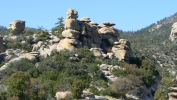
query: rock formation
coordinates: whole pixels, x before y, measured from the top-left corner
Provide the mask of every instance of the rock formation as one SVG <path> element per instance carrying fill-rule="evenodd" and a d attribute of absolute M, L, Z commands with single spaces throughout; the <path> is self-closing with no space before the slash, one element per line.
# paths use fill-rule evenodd
<path fill-rule="evenodd" d="M 110 52 L 108 50 L 112 48 L 114 42 L 118 41 L 119 34 L 117 30 L 113 27 L 115 24 L 110 22 L 104 22 L 100 29 L 98 31 L 102 40 L 101 48 L 102 48 L 104 52 Z"/>
<path fill-rule="evenodd" d="M 78 16 L 78 12 L 76 10 L 72 9 L 68 9 L 66 15 L 67 13 L 67 16 L 65 22 L 65 29 L 62 33 L 63 39 L 61 39 L 57 47 L 57 50 L 67 49 L 72 51 L 73 50 L 76 48 L 78 48 L 86 46 L 90 48 L 99 48 L 97 49 L 90 50 L 95 53 L 93 54 L 96 56 L 105 57 L 109 56 L 109 58 L 113 58 L 111 57 L 110 56 L 110 52 L 112 56 L 113 53 L 115 57 L 119 58 L 119 60 L 128 60 L 131 54 L 130 42 L 124 39 L 120 39 L 119 41 L 119 34 L 117 30 L 113 26 L 116 24 L 109 22 L 104 22 L 103 25 L 100 25 L 95 22 L 91 22 L 89 17 L 83 17 L 79 20 L 77 20 Z M 114 42 L 119 43 L 114 45 Z M 108 54 L 103 54 L 106 53 Z"/>
<path fill-rule="evenodd" d="M 13 34 L 18 34 L 22 32 L 23 30 L 24 32 L 25 26 L 25 21 L 21 20 L 16 20 L 12 22 L 11 22 L 9 26 L 9 29 L 11 29 Z"/>
<path fill-rule="evenodd" d="M 120 60 L 124 60 L 128 61 L 130 56 L 131 56 L 131 49 L 130 42 L 125 39 L 120 39 L 119 42 L 114 42 L 114 47 L 113 45 L 112 51 L 116 57 Z"/>
<path fill-rule="evenodd" d="M 78 39 L 80 34 L 79 30 L 80 32 L 80 27 L 78 19 L 77 21 L 78 16 L 78 12 L 77 11 L 72 9 L 68 9 L 67 14 L 66 12 L 67 16 L 67 17 L 65 21 L 65 29 L 62 33 L 62 36 L 65 38 L 63 39 L 59 42 L 58 47 L 60 49 L 65 49 L 72 50 L 79 45 L 80 41 Z"/>
<path fill-rule="evenodd" d="M 170 100 L 177 100 L 177 87 L 171 87 L 169 88 L 170 92 L 168 93 L 169 99 Z"/>
<path fill-rule="evenodd" d="M 176 43 L 177 37 L 177 22 L 175 22 L 172 26 L 171 33 L 169 38 L 171 41 Z"/>

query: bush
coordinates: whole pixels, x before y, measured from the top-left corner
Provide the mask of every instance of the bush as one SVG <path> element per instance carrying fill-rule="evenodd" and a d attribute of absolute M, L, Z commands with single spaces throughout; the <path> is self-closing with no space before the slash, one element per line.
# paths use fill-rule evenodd
<path fill-rule="evenodd" d="M 29 72 L 30 75 L 33 76 L 35 75 L 31 75 L 36 73 L 32 73 L 31 72 L 32 71 L 32 72 L 35 72 L 33 70 L 35 67 L 33 63 L 27 59 L 25 58 L 21 58 L 23 59 L 10 63 L 6 69 L 0 72 L 0 77 L 1 75 L 0 79 L 3 80 L 4 80 L 12 74 L 18 71 L 28 72 L 28 71 L 29 71 Z M 31 69 L 31 71 L 30 72 L 29 69 L 30 71 Z"/>
<path fill-rule="evenodd" d="M 117 68 L 119 69 L 113 69 L 112 71 L 113 75 L 117 77 L 122 77 L 120 78 L 125 77 L 127 76 L 127 72 L 125 70 L 121 69 Z"/>
<path fill-rule="evenodd" d="M 92 82 L 92 85 L 100 88 L 107 88 L 108 86 L 107 82 L 104 80 L 96 80 Z"/>
<path fill-rule="evenodd" d="M 30 83 L 29 76 L 30 75 L 21 71 L 19 71 L 13 74 L 6 80 L 5 79 L 5 83 L 4 84 L 8 86 L 8 91 L 9 91 L 8 93 L 12 96 L 14 96 L 22 99 L 25 95 L 25 90 L 26 92 L 29 87 Z"/>
<path fill-rule="evenodd" d="M 100 90 L 100 95 L 107 96 L 111 96 L 112 95 L 112 91 L 111 88 L 107 87 L 109 88 L 107 88 Z"/>
<path fill-rule="evenodd" d="M 117 80 L 113 82 L 114 83 L 110 85 L 112 90 L 117 93 L 119 94 L 123 97 L 125 97 L 126 93 L 130 90 L 134 88 L 133 86 L 132 88 L 132 81 L 128 78 L 119 78 L 121 79 L 117 79 Z"/>
<path fill-rule="evenodd" d="M 74 99 L 81 99 L 82 91 L 84 90 L 83 86 L 84 88 L 84 84 L 81 80 L 75 79 L 72 84 L 71 87 L 71 92 Z"/>
<path fill-rule="evenodd" d="M 90 88 L 90 92 L 94 93 L 95 95 L 99 95 L 100 93 L 98 89 L 96 87 L 92 86 Z"/>
<path fill-rule="evenodd" d="M 44 41 L 48 39 L 49 37 L 49 33 L 46 31 L 39 29 L 34 33 L 38 35 L 37 36 L 40 41 Z"/>
<path fill-rule="evenodd" d="M 154 61 L 153 61 L 149 59 L 144 59 L 146 60 L 142 60 L 142 65 L 140 69 L 142 73 L 143 77 L 143 81 L 146 86 L 149 87 L 154 83 L 155 83 L 155 78 L 157 74 L 157 71 L 155 67 Z"/>
<path fill-rule="evenodd" d="M 157 100 L 167 100 L 168 98 L 169 89 L 168 88 L 172 86 L 173 86 L 174 83 L 173 83 L 171 78 L 169 77 L 163 77 L 161 81 L 163 84 L 159 84 L 157 89 L 154 95 L 154 99 Z"/>

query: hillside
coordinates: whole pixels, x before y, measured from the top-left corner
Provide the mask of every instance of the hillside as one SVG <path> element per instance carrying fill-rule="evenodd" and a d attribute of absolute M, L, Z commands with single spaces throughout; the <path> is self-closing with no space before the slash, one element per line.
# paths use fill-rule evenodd
<path fill-rule="evenodd" d="M 163 19 L 159 21 L 155 24 L 152 24 L 149 26 L 140 30 L 133 32 L 125 32 L 121 31 L 121 34 L 122 38 L 126 38 L 125 37 L 131 42 L 131 46 L 133 50 L 135 55 L 140 56 L 138 55 L 144 56 L 149 58 L 154 59 L 159 66 L 171 67 L 175 67 L 176 65 L 176 44 L 172 43 L 169 41 L 169 37 L 171 32 L 172 24 L 177 21 L 177 13 L 175 13 L 175 14 L 169 17 Z"/>
<path fill-rule="evenodd" d="M 89 17 L 84 17 L 77 21 L 78 12 L 72 9 L 68 9 L 67 16 L 65 23 L 63 17 L 59 18 L 56 26 L 52 28 L 50 32 L 41 28 L 38 29 L 25 27 L 25 21 L 19 20 L 14 21 L 9 25 L 13 26 L 13 23 L 19 23 L 19 29 L 7 29 L 6 27 L 0 26 L 0 34 L 2 34 L 0 46 L 1 52 L 0 59 L 1 57 L 0 78 L 0 100 L 52 100 L 57 98 L 67 100 L 80 99 L 84 99 L 88 98 L 93 99 L 113 99 L 118 100 L 122 99 L 131 100 L 164 100 L 168 99 L 169 87 L 176 86 L 176 84 L 174 83 L 177 71 L 177 45 L 168 40 L 171 30 L 172 24 L 177 21 L 177 13 L 169 17 L 163 19 L 140 30 L 134 32 L 117 30 L 113 26 L 116 24 L 109 22 L 103 22 L 104 26 L 99 25 L 95 22 L 91 22 Z"/>
<path fill-rule="evenodd" d="M 175 13 L 175 14 L 169 17 L 167 17 L 159 21 L 156 22 L 158 23 L 151 24 L 151 25 L 134 32 L 129 32 L 131 31 L 126 32 L 120 31 L 121 33 L 122 38 L 127 38 L 131 43 L 132 50 L 134 51 L 134 55 L 137 57 L 143 57 L 151 59 L 155 62 L 160 75 L 163 81 L 165 78 L 172 79 L 176 77 L 177 69 L 177 47 L 176 43 L 171 43 L 173 42 L 169 41 L 169 37 L 171 32 L 172 24 L 175 22 L 177 22 L 177 13 Z M 160 90 L 162 94 L 163 93 L 163 95 L 161 94 L 162 98 L 164 96 L 167 96 L 167 94 L 169 91 L 167 87 L 169 87 L 173 85 L 170 83 L 172 85 L 165 85 L 167 86 L 160 85 L 161 88 L 157 90 L 159 92 Z M 166 89 L 166 92 L 163 92 L 161 90 L 162 87 Z"/>

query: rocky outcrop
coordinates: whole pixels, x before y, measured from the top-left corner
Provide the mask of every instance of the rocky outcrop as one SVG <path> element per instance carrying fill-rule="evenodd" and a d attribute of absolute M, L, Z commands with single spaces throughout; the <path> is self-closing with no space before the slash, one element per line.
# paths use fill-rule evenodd
<path fill-rule="evenodd" d="M 104 22 L 103 24 L 105 25 L 103 27 L 99 29 L 99 33 L 102 34 L 102 39 L 107 39 L 111 38 L 115 41 L 117 41 L 119 36 L 119 34 L 117 30 L 113 27 L 115 24 L 110 22 Z"/>
<path fill-rule="evenodd" d="M 119 77 L 115 77 L 112 73 L 112 70 L 115 69 L 120 69 L 120 66 L 117 66 L 116 64 L 116 66 L 104 64 L 100 64 L 102 65 L 99 65 L 100 70 L 102 71 L 107 79 L 108 80 L 114 81 Z"/>
<path fill-rule="evenodd" d="M 131 56 L 132 51 L 131 50 L 130 42 L 125 39 L 120 39 L 119 42 L 114 42 L 114 47 L 113 45 L 112 51 L 116 57 L 120 60 L 124 60 L 128 61 L 130 56 Z"/>
<path fill-rule="evenodd" d="M 69 91 L 64 91 L 66 92 L 57 92 L 55 96 L 56 98 L 56 100 L 63 100 L 66 96 L 71 95 L 73 94 Z M 95 99 L 95 95 L 94 94 L 87 91 L 83 91 L 82 96 L 81 94 L 82 98 L 89 99 L 93 99 L 94 100 Z"/>
<path fill-rule="evenodd" d="M 104 22 L 103 25 L 95 22 L 91 22 L 90 18 L 88 17 L 83 17 L 79 20 L 77 20 L 78 16 L 78 12 L 76 10 L 72 9 L 68 9 L 66 15 L 67 13 L 67 16 L 65 22 L 65 29 L 62 33 L 62 35 L 64 38 L 60 40 L 59 44 L 58 42 L 57 50 L 60 50 L 67 49 L 71 51 L 75 49 L 76 48 L 84 47 L 85 46 L 91 48 L 95 48 L 90 50 L 94 53 L 94 56 L 98 57 L 102 57 L 106 58 L 107 57 L 112 59 L 114 56 L 118 58 L 120 59 L 118 60 L 128 60 L 131 54 L 130 42 L 129 42 L 125 39 L 120 39 L 119 41 L 119 34 L 117 30 L 113 26 L 116 24 L 114 23 L 108 22 Z M 114 42 L 117 43 L 118 43 L 113 46 Z"/>
<path fill-rule="evenodd" d="M 67 95 L 71 95 L 71 92 L 70 91 L 66 91 L 64 92 L 57 92 L 55 96 L 56 98 L 56 100 L 60 100 L 64 99 Z"/>
<path fill-rule="evenodd" d="M 176 42 L 177 38 L 177 22 L 175 22 L 172 26 L 171 33 L 169 38 L 171 41 L 176 43 L 177 41 Z"/>
<path fill-rule="evenodd" d="M 171 87 L 169 88 L 170 92 L 168 93 L 169 99 L 170 100 L 177 100 L 177 87 Z"/>
<path fill-rule="evenodd" d="M 80 43 L 80 41 L 78 40 L 80 33 L 80 27 L 78 19 L 77 21 L 78 16 L 78 12 L 76 10 L 72 9 L 68 9 L 66 15 L 67 13 L 67 16 L 65 22 L 65 29 L 62 33 L 62 36 L 65 38 L 63 39 L 59 42 L 58 47 L 57 45 L 58 50 L 66 49 L 71 50 L 75 49 Z"/>
<path fill-rule="evenodd" d="M 16 20 L 12 22 L 11 22 L 9 26 L 9 29 L 11 29 L 13 34 L 20 34 L 23 30 L 24 32 L 25 26 L 25 21 L 21 20 Z"/>

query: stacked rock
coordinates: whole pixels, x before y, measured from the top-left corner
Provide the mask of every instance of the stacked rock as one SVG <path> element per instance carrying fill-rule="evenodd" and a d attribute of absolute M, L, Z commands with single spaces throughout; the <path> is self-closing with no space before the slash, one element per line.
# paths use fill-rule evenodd
<path fill-rule="evenodd" d="M 90 18 L 88 17 L 84 17 L 80 19 L 80 23 L 81 31 L 80 30 L 81 34 L 80 39 L 82 43 L 82 46 L 88 46 L 88 48 L 91 44 L 91 41 L 92 37 L 91 39 L 92 33 L 92 29 L 90 25 L 89 26 Z"/>
<path fill-rule="evenodd" d="M 100 25 L 101 28 L 99 30 L 99 34 L 103 35 L 102 36 L 102 39 L 113 39 L 114 41 L 118 41 L 119 34 L 117 30 L 113 27 L 115 24 L 110 22 L 104 22 L 103 24 L 105 25 L 103 26 Z"/>
<path fill-rule="evenodd" d="M 21 20 L 16 20 L 12 22 L 9 24 L 9 29 L 12 29 L 12 33 L 14 34 L 18 34 L 22 32 L 23 30 L 24 32 L 25 26 L 25 21 Z"/>
<path fill-rule="evenodd" d="M 94 55 L 97 56 L 101 56 L 105 53 L 109 54 L 111 59 L 113 54 L 120 60 L 128 60 L 131 53 L 130 43 L 125 39 L 122 39 L 118 40 L 119 36 L 119 34 L 117 30 L 113 27 L 116 24 L 109 22 L 104 22 L 103 25 L 99 25 L 95 22 L 91 22 L 89 17 L 84 17 L 79 20 L 79 21 L 77 20 L 78 16 L 78 12 L 77 11 L 72 9 L 68 9 L 67 14 L 67 16 L 65 22 L 65 29 L 62 33 L 62 35 L 64 38 L 63 40 L 62 38 L 58 44 L 58 45 L 57 49 L 60 50 L 64 49 L 71 50 L 71 51 L 75 48 L 83 47 L 84 46 L 91 47 L 93 48 L 92 52 L 94 52 Z M 113 44 L 116 43 L 115 45 Z"/>
<path fill-rule="evenodd" d="M 130 42 L 125 39 L 120 39 L 119 42 L 114 42 L 114 46 L 112 48 L 112 52 L 114 53 L 115 57 L 116 57 L 121 61 L 128 61 L 130 56 L 131 56 L 132 51 L 131 50 Z"/>
<path fill-rule="evenodd" d="M 73 50 L 74 48 L 79 46 L 80 42 L 78 39 L 79 39 L 80 31 L 80 27 L 78 19 L 77 21 L 78 16 L 78 12 L 76 10 L 72 9 L 68 9 L 67 12 L 67 17 L 65 21 L 65 29 L 62 33 L 62 36 L 65 38 L 63 39 L 59 42 L 58 47 L 60 49 L 64 49 Z"/>
<path fill-rule="evenodd" d="M 99 28 L 98 24 L 95 22 L 91 22 L 89 23 L 92 28 L 92 33 L 91 37 L 92 41 L 92 45 L 98 48 L 100 48 L 101 42 L 102 44 L 100 36 L 98 32 Z"/>
<path fill-rule="evenodd" d="M 115 24 L 110 22 L 104 22 L 103 25 L 99 25 L 99 30 L 98 31 L 100 35 L 101 39 L 102 37 L 102 41 L 101 48 L 102 48 L 104 52 L 108 52 L 107 49 L 111 49 L 114 42 L 118 41 L 119 34 L 117 30 L 113 27 Z"/>

